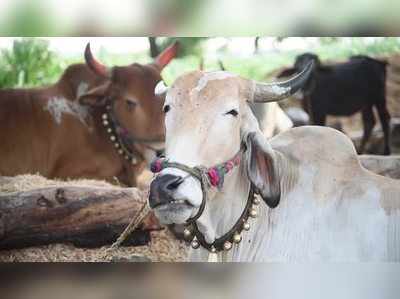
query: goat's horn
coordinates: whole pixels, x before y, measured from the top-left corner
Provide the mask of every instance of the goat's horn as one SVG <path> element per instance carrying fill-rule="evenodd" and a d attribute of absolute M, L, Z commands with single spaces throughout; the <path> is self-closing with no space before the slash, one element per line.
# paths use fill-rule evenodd
<path fill-rule="evenodd" d="M 292 95 L 302 88 L 309 77 L 313 68 L 313 62 L 310 62 L 300 73 L 285 81 L 279 82 L 270 83 L 266 83 L 254 82 L 253 97 L 252 101 L 257 102 L 273 102 L 282 100 Z"/>
<path fill-rule="evenodd" d="M 86 63 L 92 71 L 99 75 L 103 77 L 108 78 L 110 77 L 110 69 L 106 66 L 99 62 L 94 58 L 90 48 L 90 43 L 88 43 L 86 47 L 84 55 Z"/>

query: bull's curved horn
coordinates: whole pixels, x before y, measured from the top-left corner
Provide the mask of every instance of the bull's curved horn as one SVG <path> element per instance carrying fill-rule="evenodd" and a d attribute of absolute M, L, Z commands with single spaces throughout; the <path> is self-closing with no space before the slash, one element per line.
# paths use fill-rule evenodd
<path fill-rule="evenodd" d="M 305 83 L 308 79 L 310 75 L 313 68 L 313 62 L 310 62 L 300 73 L 285 81 L 280 82 L 268 83 L 253 82 L 254 84 L 253 93 L 253 97 L 252 101 L 257 102 L 273 102 L 282 100 L 292 95 L 302 88 Z"/>
<path fill-rule="evenodd" d="M 164 81 L 161 80 L 156 86 L 154 91 L 155 95 L 160 95 L 165 94 L 168 90 L 169 88 L 165 85 Z"/>
<path fill-rule="evenodd" d="M 90 48 L 90 43 L 88 43 L 85 49 L 85 51 L 84 55 L 86 63 L 92 71 L 99 75 L 103 77 L 108 78 L 110 77 L 110 69 L 106 66 L 99 62 L 94 58 Z"/>
<path fill-rule="evenodd" d="M 174 58 L 175 58 L 178 52 L 179 48 L 179 42 L 177 41 L 176 40 L 173 44 L 168 47 L 155 59 L 154 64 L 156 64 L 161 70 Z"/>

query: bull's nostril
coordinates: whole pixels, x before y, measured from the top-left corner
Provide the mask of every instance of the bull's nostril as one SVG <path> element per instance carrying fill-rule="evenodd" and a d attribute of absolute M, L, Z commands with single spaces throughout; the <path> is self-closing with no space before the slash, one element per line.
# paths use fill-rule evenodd
<path fill-rule="evenodd" d="M 183 180 L 183 178 L 181 177 L 176 177 L 173 181 L 169 182 L 167 186 L 166 187 L 168 190 L 172 191 L 178 188 L 178 186 L 182 184 Z"/>

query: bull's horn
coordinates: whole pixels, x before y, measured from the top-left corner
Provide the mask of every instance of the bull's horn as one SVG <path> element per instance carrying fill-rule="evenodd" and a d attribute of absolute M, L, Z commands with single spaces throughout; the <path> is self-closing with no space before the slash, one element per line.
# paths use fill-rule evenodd
<path fill-rule="evenodd" d="M 162 70 L 166 65 L 168 65 L 171 60 L 176 57 L 177 54 L 179 49 L 179 43 L 180 42 L 176 41 L 174 43 L 167 48 L 156 58 L 154 63 Z"/>
<path fill-rule="evenodd" d="M 273 102 L 282 100 L 292 95 L 302 88 L 309 77 L 313 68 L 313 62 L 310 62 L 300 73 L 285 81 L 280 82 L 268 83 L 252 82 L 254 83 L 253 96 L 253 102 Z"/>
<path fill-rule="evenodd" d="M 92 71 L 99 75 L 103 77 L 108 78 L 110 77 L 110 69 L 106 66 L 99 62 L 93 57 L 90 47 L 90 43 L 88 43 L 86 47 L 84 55 L 86 63 Z"/>
<path fill-rule="evenodd" d="M 164 94 L 168 91 L 168 87 L 165 85 L 164 81 L 161 80 L 156 86 L 154 91 L 155 95 L 160 95 Z"/>

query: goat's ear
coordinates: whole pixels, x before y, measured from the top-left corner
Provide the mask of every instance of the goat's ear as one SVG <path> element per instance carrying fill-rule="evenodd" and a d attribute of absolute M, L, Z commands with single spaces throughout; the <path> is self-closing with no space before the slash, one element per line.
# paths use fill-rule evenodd
<path fill-rule="evenodd" d="M 297 72 L 295 68 L 287 68 L 281 71 L 281 72 L 277 74 L 276 78 L 282 78 L 289 77 L 293 75 Z"/>
<path fill-rule="evenodd" d="M 109 83 L 106 83 L 89 90 L 85 93 L 80 96 L 79 96 L 78 100 L 81 105 L 86 105 L 94 107 L 97 106 L 101 106 L 105 105 L 106 101 L 106 94 L 109 87 Z"/>
<path fill-rule="evenodd" d="M 246 136 L 247 156 L 247 168 L 248 176 L 256 191 L 270 208 L 275 208 L 279 203 L 281 194 L 280 181 L 275 154 L 268 142 L 261 132 L 251 132 Z"/>

